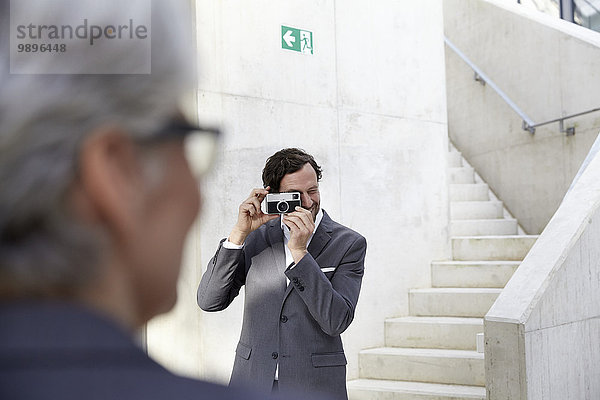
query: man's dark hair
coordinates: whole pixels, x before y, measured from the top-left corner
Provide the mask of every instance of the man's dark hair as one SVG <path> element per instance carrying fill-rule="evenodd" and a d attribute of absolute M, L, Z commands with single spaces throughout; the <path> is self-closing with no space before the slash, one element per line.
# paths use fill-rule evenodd
<path fill-rule="evenodd" d="M 265 166 L 262 172 L 262 178 L 264 187 L 270 186 L 272 192 L 278 192 L 281 180 L 287 174 L 296 172 L 302 168 L 305 164 L 309 163 L 315 171 L 317 177 L 317 181 L 321 181 L 322 173 L 321 167 L 316 162 L 314 158 L 303 150 L 296 148 L 286 148 L 277 152 L 267 159 Z"/>

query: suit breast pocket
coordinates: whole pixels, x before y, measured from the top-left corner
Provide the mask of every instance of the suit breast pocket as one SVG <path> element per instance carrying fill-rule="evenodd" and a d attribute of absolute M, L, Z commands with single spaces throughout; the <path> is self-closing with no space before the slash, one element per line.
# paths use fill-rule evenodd
<path fill-rule="evenodd" d="M 337 268 L 336 266 L 324 266 L 319 268 L 321 269 L 321 270 L 329 280 L 331 280 Z"/>

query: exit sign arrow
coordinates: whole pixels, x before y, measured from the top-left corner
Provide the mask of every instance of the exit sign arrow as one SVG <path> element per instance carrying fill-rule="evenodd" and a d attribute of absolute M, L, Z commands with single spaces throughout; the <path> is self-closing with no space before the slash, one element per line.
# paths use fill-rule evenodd
<path fill-rule="evenodd" d="M 293 43 L 296 42 L 296 38 L 293 35 L 293 34 L 292 30 L 287 30 L 287 32 L 283 35 L 283 39 L 288 47 L 293 48 Z"/>

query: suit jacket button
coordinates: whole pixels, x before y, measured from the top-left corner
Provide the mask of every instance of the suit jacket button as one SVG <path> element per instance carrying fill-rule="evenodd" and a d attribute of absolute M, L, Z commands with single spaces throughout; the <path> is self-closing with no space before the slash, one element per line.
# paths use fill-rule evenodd
<path fill-rule="evenodd" d="M 297 277 L 293 277 L 292 280 L 293 283 L 298 283 L 298 278 Z"/>
<path fill-rule="evenodd" d="M 300 286 L 299 285 L 298 290 L 302 292 L 303 290 L 304 292 L 304 286 Z"/>
<path fill-rule="evenodd" d="M 280 319 L 282 323 L 286 323 L 288 321 L 288 317 L 284 315 L 280 317 Z"/>
<path fill-rule="evenodd" d="M 278 353 L 277 352 L 273 352 L 272 354 L 272 358 L 275 359 L 279 358 L 278 357 Z"/>

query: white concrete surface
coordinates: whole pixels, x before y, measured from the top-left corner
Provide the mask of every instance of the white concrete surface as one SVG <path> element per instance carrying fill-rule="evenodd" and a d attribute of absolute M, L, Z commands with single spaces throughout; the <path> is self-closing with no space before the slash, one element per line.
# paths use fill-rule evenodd
<path fill-rule="evenodd" d="M 598 89 L 600 82 L 600 33 L 592 31 L 518 5 L 516 1 L 486 0 L 444 0 L 445 35 L 474 62 L 536 122 L 546 121 L 598 107 Z M 527 233 L 539 234 L 554 213 L 600 129 L 600 111 L 566 121 L 567 126 L 576 126 L 576 136 L 567 137 L 559 131 L 557 123 L 538 128 L 534 136 L 521 129 L 522 120 L 488 85 L 484 86 L 473 80 L 473 71 L 448 47 L 446 53 L 448 108 L 450 138 L 463 155 L 502 200 Z"/>
<path fill-rule="evenodd" d="M 448 155 L 448 167 L 451 168 L 461 167 L 463 166 L 462 159 L 462 155 L 460 152 L 456 151 L 450 151 Z"/>
<path fill-rule="evenodd" d="M 518 230 L 517 221 L 514 219 L 480 219 L 468 220 L 453 220 L 451 223 L 451 232 L 452 236 L 486 236 L 509 235 L 514 235 L 518 234 Z"/>
<path fill-rule="evenodd" d="M 483 319 L 479 318 L 437 317 L 411 317 L 392 318 L 385 321 L 386 326 L 385 329 L 386 335 L 385 343 L 387 347 L 429 348 L 448 349 L 475 350 L 476 346 L 475 338 L 478 333 L 483 332 Z"/>
<path fill-rule="evenodd" d="M 484 333 L 478 333 L 476 336 L 476 340 L 477 344 L 476 347 L 476 351 L 479 353 L 484 353 L 485 345 L 485 338 Z"/>
<path fill-rule="evenodd" d="M 487 201 L 455 201 L 451 202 L 451 220 L 494 219 L 503 217 L 503 203 L 499 201 L 494 201 L 491 200 Z"/>
<path fill-rule="evenodd" d="M 361 377 L 379 379 L 424 382 L 431 382 L 451 384 L 481 386 L 485 385 L 484 368 L 484 355 L 475 351 L 459 350 L 427 349 L 392 348 L 378 348 L 361 351 L 359 357 Z"/>
<path fill-rule="evenodd" d="M 482 317 L 485 315 L 500 293 L 502 289 L 492 288 L 431 288 L 429 289 L 412 289 L 409 293 L 409 298 L 411 315 L 418 316 L 447 316 L 470 317 Z"/>
<path fill-rule="evenodd" d="M 189 285 L 180 295 L 177 311 L 149 325 L 150 351 L 166 365 L 181 372 L 224 383 L 228 381 L 241 324 L 243 292 L 224 313 L 204 313 L 195 305 L 194 287 L 221 238 L 227 236 L 236 219 L 238 205 L 254 187 L 261 186 L 260 174 L 266 158 L 283 147 L 301 147 L 314 155 L 325 171 L 321 185 L 322 206 L 334 219 L 362 233 L 367 238 L 368 247 L 362 291 L 353 324 L 343 336 L 348 362 L 348 379 L 358 377 L 358 351 L 364 348 L 384 345 L 384 320 L 388 317 L 408 314 L 408 288 L 430 286 L 430 259 L 447 259 L 450 255 L 447 162 L 447 135 L 442 0 L 422 0 L 418 2 L 313 0 L 297 2 L 197 0 L 197 12 L 200 72 L 198 98 L 200 122 L 224 127 L 223 145 L 215 168 L 202 182 L 204 209 L 199 230 L 186 250 L 195 254 L 185 265 Z M 314 55 L 306 55 L 281 49 L 281 24 L 313 31 Z"/>
<path fill-rule="evenodd" d="M 460 261 L 516 261 L 521 260 L 525 257 L 537 238 L 537 235 L 506 235 L 502 236 L 484 236 L 452 237 L 453 259 Z"/>
<path fill-rule="evenodd" d="M 385 380 L 358 380 L 348 383 L 349 397 L 350 400 L 458 400 L 467 400 L 471 399 L 484 400 L 486 396 L 485 388 L 473 386 L 437 384 L 417 382 L 412 382 Z"/>
<path fill-rule="evenodd" d="M 503 288 L 510 279 L 520 263 L 519 261 L 448 261 L 444 262 L 432 262 L 432 287 L 476 287 Z"/>
<path fill-rule="evenodd" d="M 450 168 L 450 176 L 449 174 L 451 184 L 470 183 L 474 183 L 474 172 L 473 168 L 469 167 L 456 167 L 454 168 Z"/>
<path fill-rule="evenodd" d="M 449 195 L 451 201 L 484 201 L 489 200 L 489 188 L 487 184 L 477 183 L 471 184 L 450 184 Z"/>
<path fill-rule="evenodd" d="M 600 399 L 600 306 L 600 205 L 600 157 L 596 155 L 566 197 L 533 247 L 486 316 L 485 321 L 486 384 L 489 400 L 509 399 L 514 400 Z"/>

